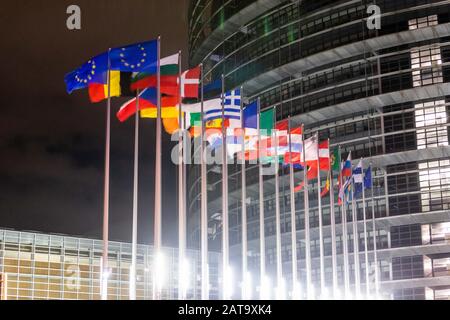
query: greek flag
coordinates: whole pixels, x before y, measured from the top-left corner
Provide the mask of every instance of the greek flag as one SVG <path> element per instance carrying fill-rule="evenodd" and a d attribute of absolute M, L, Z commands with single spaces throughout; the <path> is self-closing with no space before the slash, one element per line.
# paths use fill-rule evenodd
<path fill-rule="evenodd" d="M 225 119 L 230 119 L 230 127 L 236 127 L 232 123 L 238 124 L 237 128 L 240 127 L 241 115 L 241 93 L 239 89 L 225 93 L 224 102 L 224 111 Z M 219 108 L 209 108 L 205 113 L 205 120 L 206 122 L 215 120 L 222 119 L 222 107 L 221 104 Z"/>

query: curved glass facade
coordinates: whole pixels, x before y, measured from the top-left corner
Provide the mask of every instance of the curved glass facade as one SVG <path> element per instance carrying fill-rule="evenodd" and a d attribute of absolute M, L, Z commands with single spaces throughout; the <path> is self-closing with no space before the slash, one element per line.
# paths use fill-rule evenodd
<path fill-rule="evenodd" d="M 381 286 L 384 297 L 396 299 L 446 299 L 450 297 L 450 218 L 450 120 L 450 2 L 435 0 L 380 0 L 375 3 L 381 8 L 381 30 L 370 30 L 367 26 L 367 8 L 374 1 L 276 1 L 258 16 L 237 16 L 257 1 L 223 1 L 192 1 L 190 15 L 190 58 L 192 65 L 203 62 L 206 84 L 212 83 L 224 75 L 227 90 L 242 86 L 247 101 L 260 98 L 263 109 L 276 107 L 278 120 L 290 117 L 296 124 L 305 124 L 306 138 L 318 132 L 321 139 L 329 139 L 333 147 L 340 146 L 344 157 L 351 151 L 353 159 L 365 158 L 366 165 L 372 163 L 374 167 L 374 191 L 367 196 L 366 209 L 370 219 L 374 208 Z M 252 273 L 259 273 L 259 212 L 258 167 L 247 166 L 249 263 Z M 229 166 L 230 212 L 232 257 L 239 268 L 241 237 L 240 166 Z M 289 171 L 281 173 L 280 184 L 283 243 L 283 272 L 288 280 L 291 271 Z M 268 271 L 276 272 L 274 184 L 269 179 L 265 188 L 266 250 Z M 220 239 L 220 222 L 213 220 L 221 210 L 221 168 L 210 166 L 208 178 L 208 207 L 214 239 Z M 316 181 L 309 193 L 312 236 L 313 281 L 319 288 L 318 187 Z M 199 168 L 192 166 L 189 175 L 189 198 L 191 241 L 195 244 L 198 240 L 197 222 L 200 209 L 200 190 Z M 305 281 L 304 200 L 301 192 L 295 196 L 298 239 L 298 270 L 301 284 Z M 330 212 L 329 198 L 323 198 L 322 205 L 327 286 L 332 286 Z M 358 200 L 357 207 L 360 252 L 364 252 L 363 215 L 363 202 Z M 365 279 L 365 264 L 361 263 L 361 283 L 371 282 L 375 265 L 371 262 L 370 279 Z M 339 257 L 343 255 L 342 234 L 338 225 L 337 248 Z M 373 231 L 370 225 L 368 229 L 368 250 L 373 251 Z M 336 223 L 341 224 L 341 210 L 336 206 Z M 343 268 L 338 270 L 339 284 L 343 284 Z M 349 232 L 350 255 L 353 247 L 353 234 Z M 296 182 L 302 181 L 302 174 L 298 172 Z M 217 33 L 218 28 L 225 28 L 226 32 Z M 353 220 L 350 212 L 347 221 Z"/>

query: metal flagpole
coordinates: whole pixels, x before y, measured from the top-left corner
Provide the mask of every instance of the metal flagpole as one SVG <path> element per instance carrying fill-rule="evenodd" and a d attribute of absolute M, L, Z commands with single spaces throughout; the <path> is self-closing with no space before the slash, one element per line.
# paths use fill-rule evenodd
<path fill-rule="evenodd" d="M 160 71 L 160 60 L 161 56 L 160 52 L 161 44 L 161 38 L 159 35 L 158 40 L 157 75 L 157 116 L 156 131 L 155 178 L 155 201 L 154 224 L 154 250 L 153 275 L 154 279 L 153 284 L 154 288 L 153 292 L 154 300 L 161 299 L 161 289 L 159 285 L 156 285 L 158 276 L 155 271 L 161 257 L 161 253 L 162 239 L 161 235 L 162 221 L 162 176 L 161 178 L 162 170 L 162 112 L 161 108 Z"/>
<path fill-rule="evenodd" d="M 276 215 L 275 214 L 276 222 L 276 242 L 277 264 L 276 263 L 277 274 L 278 298 L 281 298 L 282 294 L 283 286 L 282 253 L 281 224 L 281 214 L 279 196 L 280 198 L 279 187 L 279 170 L 278 147 L 278 138 L 277 129 L 275 128 L 273 132 L 275 147 L 275 193 Z M 276 124 L 276 106 L 275 109 L 275 115 L 273 120 Z"/>
<path fill-rule="evenodd" d="M 201 260 L 202 288 L 201 292 L 202 300 L 209 300 L 209 283 L 208 260 L 208 223 L 207 200 L 207 168 L 205 160 L 205 132 L 206 134 L 204 119 L 204 83 L 203 64 L 200 64 L 202 77 L 201 86 L 201 146 L 200 150 L 201 174 L 201 217 L 200 221 L 201 243 Z"/>
<path fill-rule="evenodd" d="M 245 121 L 244 117 L 243 96 L 243 87 L 241 87 L 241 134 L 242 142 L 241 140 L 242 162 L 241 173 L 242 209 L 242 217 L 241 215 L 242 223 L 242 277 L 242 299 L 245 300 L 249 298 L 247 290 L 248 272 L 248 260 L 247 256 L 248 252 L 247 233 L 247 211 L 246 172 L 245 147 Z"/>
<path fill-rule="evenodd" d="M 313 298 L 312 283 L 311 251 L 310 244 L 310 220 L 309 213 L 309 195 L 308 178 L 307 174 L 308 168 L 306 162 L 306 149 L 304 135 L 303 133 L 302 138 L 303 153 L 304 175 L 304 201 L 305 223 L 305 250 L 306 272 L 306 278 L 307 298 L 308 300 Z M 305 133 L 304 126 L 303 127 L 302 132 Z"/>
<path fill-rule="evenodd" d="M 344 261 L 344 279 L 345 295 L 348 297 L 350 294 L 350 286 L 349 263 L 348 240 L 347 219 L 346 204 L 345 193 L 344 189 L 344 196 L 342 200 L 341 209 L 342 213 L 341 217 L 342 231 L 343 255 Z M 344 183 L 342 173 L 342 161 L 341 162 L 341 172 L 339 176 L 340 182 L 340 188 L 343 188 Z M 339 159 L 342 160 L 342 157 L 341 147 L 339 145 Z"/>
<path fill-rule="evenodd" d="M 363 180 L 362 187 L 363 208 L 363 212 L 364 234 L 364 246 L 365 262 L 366 292 L 366 297 L 369 297 L 370 293 L 369 272 L 369 266 L 368 245 L 367 228 L 366 207 L 365 185 L 364 181 L 365 177 L 364 169 L 364 165 L 362 168 L 362 182 Z M 362 158 L 361 161 L 363 161 Z"/>
<path fill-rule="evenodd" d="M 229 265 L 229 227 L 228 204 L 228 178 L 227 155 L 227 132 L 225 126 L 225 79 L 223 74 L 222 77 L 222 92 L 221 96 L 222 114 L 222 224 L 222 235 L 223 273 L 224 289 L 226 288 L 228 284 L 227 281 L 231 281 L 228 278 L 230 274 Z M 224 299 L 230 299 L 231 297 L 227 296 L 227 290 L 222 290 L 224 291 Z"/>
<path fill-rule="evenodd" d="M 108 262 L 108 256 L 109 250 L 108 246 L 109 242 L 109 199 L 110 193 L 109 189 L 110 183 L 110 166 L 111 122 L 111 71 L 110 73 L 111 65 L 110 55 L 111 47 L 108 51 L 108 77 L 107 75 L 108 90 L 106 124 L 106 136 L 105 159 L 104 193 L 104 201 L 103 224 L 103 246 L 102 265 L 101 288 L 101 300 L 108 300 L 108 279 L 109 275 Z"/>
<path fill-rule="evenodd" d="M 258 151 L 259 183 L 259 221 L 260 243 L 260 298 L 264 299 L 265 295 L 264 290 L 267 290 L 269 288 L 265 288 L 266 276 L 266 261 L 265 257 L 266 253 L 265 246 L 265 221 L 264 198 L 264 179 L 262 158 L 261 139 L 261 105 L 260 98 L 257 99 L 258 107 L 257 127 L 258 135 Z"/>
<path fill-rule="evenodd" d="M 318 204 L 319 226 L 319 241 L 320 263 L 320 271 L 321 293 L 322 298 L 325 294 L 326 289 L 325 282 L 325 263 L 324 259 L 323 232 L 323 224 L 322 207 L 321 190 L 321 186 L 320 153 L 320 149 L 319 136 L 317 132 L 316 134 L 318 147 L 317 148 L 317 157 L 318 165 L 317 169 L 318 179 Z"/>
<path fill-rule="evenodd" d="M 378 299 L 379 295 L 379 284 L 380 286 L 379 270 L 377 252 L 377 245 L 376 224 L 375 210 L 374 189 L 374 172 L 372 163 L 370 163 L 371 173 L 372 177 L 371 178 L 371 194 L 372 202 L 371 200 L 372 212 L 372 223 L 373 235 L 374 249 L 373 253 L 374 253 L 375 275 L 375 291 L 377 299 Z"/>
<path fill-rule="evenodd" d="M 138 212 L 138 184 L 139 162 L 139 121 L 140 123 L 139 114 L 139 90 L 137 90 L 136 95 L 136 103 L 135 126 L 135 138 L 134 145 L 135 143 L 134 162 L 134 178 L 133 201 L 133 209 L 132 232 L 132 259 L 130 273 L 130 290 L 129 294 L 130 300 L 136 300 L 136 278 L 137 256 L 137 246 Z"/>
<path fill-rule="evenodd" d="M 290 116 L 288 120 L 289 140 L 289 152 L 291 156 L 289 165 L 290 173 L 290 194 L 291 216 L 291 238 L 292 260 L 292 292 L 293 298 L 297 298 L 294 296 L 299 294 L 298 281 L 298 272 L 297 265 L 298 267 L 297 254 L 297 233 L 296 216 L 295 193 L 295 186 L 294 165 L 292 159 L 292 144 L 291 121 Z"/>
<path fill-rule="evenodd" d="M 338 294 L 338 284 L 337 263 L 337 259 L 336 236 L 336 227 L 335 206 L 334 183 L 333 170 L 331 160 L 331 155 L 329 158 L 329 167 L 330 187 L 329 185 L 330 191 L 330 215 L 331 231 L 332 253 L 332 265 L 333 287 L 333 296 L 336 298 Z M 330 139 L 328 139 L 328 146 L 330 146 Z"/>
<path fill-rule="evenodd" d="M 186 244 L 186 219 L 184 197 L 184 160 L 184 132 L 182 108 L 182 78 L 181 63 L 182 65 L 181 56 L 181 51 L 179 51 L 178 61 L 179 71 L 179 77 L 178 79 L 179 89 L 178 93 L 179 97 L 178 102 L 179 112 L 178 123 L 179 121 L 178 142 L 179 145 L 178 154 L 179 161 L 178 166 L 178 204 L 179 226 L 179 237 L 178 260 L 179 273 L 178 278 L 178 300 L 184 300 L 186 294 L 184 286 L 184 282 L 186 281 L 183 276 L 185 258 Z"/>
<path fill-rule="evenodd" d="M 356 299 L 359 299 L 361 295 L 360 271 L 359 248 L 359 237 L 357 213 L 356 207 L 355 190 L 355 186 L 353 172 L 353 165 L 352 168 L 352 173 L 351 182 L 352 188 L 351 192 L 352 198 L 352 215 L 353 237 L 353 247 L 355 279 L 355 289 Z"/>

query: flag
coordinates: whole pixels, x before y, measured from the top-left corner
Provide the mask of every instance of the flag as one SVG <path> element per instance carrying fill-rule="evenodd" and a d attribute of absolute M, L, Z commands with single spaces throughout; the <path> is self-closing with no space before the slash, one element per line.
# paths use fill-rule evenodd
<path fill-rule="evenodd" d="M 286 164 L 291 164 L 291 163 L 298 166 L 303 167 L 302 165 L 303 161 L 302 156 L 303 147 L 302 143 L 303 127 L 297 127 L 299 128 L 292 129 L 290 135 L 290 139 L 291 143 L 289 147 L 289 151 L 285 153 L 284 162 Z"/>
<path fill-rule="evenodd" d="M 67 91 L 70 94 L 76 90 L 88 88 L 89 85 L 95 83 L 103 83 L 105 75 L 108 69 L 108 54 L 104 53 L 95 57 L 91 59 L 81 66 L 75 70 L 69 73 L 65 76 L 65 80 Z"/>
<path fill-rule="evenodd" d="M 162 118 L 163 125 L 166 132 L 167 133 L 170 135 L 179 130 L 179 123 L 177 118 Z"/>
<path fill-rule="evenodd" d="M 308 181 L 316 179 L 318 176 L 318 172 L 317 167 L 307 166 L 307 177 Z M 302 191 L 305 185 L 305 181 L 304 181 L 298 185 L 294 190 L 296 193 Z"/>
<path fill-rule="evenodd" d="M 182 74 L 181 81 L 181 96 L 184 98 L 197 98 L 199 97 L 199 93 L 200 75 L 201 70 L 200 66 L 197 67 L 186 71 Z M 175 94 L 178 95 L 178 93 Z"/>
<path fill-rule="evenodd" d="M 327 140 L 325 141 L 320 143 L 319 146 L 319 164 L 320 170 L 327 171 L 331 170 L 330 169 L 330 156 L 329 141 Z"/>
<path fill-rule="evenodd" d="M 331 181 L 331 172 L 329 172 L 325 186 L 321 193 L 321 196 L 322 198 L 326 196 L 330 191 Z"/>
<path fill-rule="evenodd" d="M 369 167 L 366 171 L 364 178 L 364 187 L 367 189 L 372 189 L 373 182 L 372 177 L 372 168 L 370 165 Z"/>
<path fill-rule="evenodd" d="M 363 178 L 363 166 L 362 159 L 357 166 L 353 169 L 353 176 L 354 190 L 353 190 L 355 198 L 359 196 L 362 193 L 363 189 L 364 179 Z"/>
<path fill-rule="evenodd" d="M 351 152 L 350 152 L 347 159 L 344 163 L 342 170 L 342 177 L 351 177 L 352 173 L 352 161 Z"/>
<path fill-rule="evenodd" d="M 178 95 L 179 67 L 179 53 L 161 59 L 160 64 L 160 79 L 161 93 L 171 95 Z M 149 70 L 145 70 L 142 72 L 135 74 L 131 81 L 131 89 L 133 90 L 144 89 L 157 86 L 157 70 L 152 68 Z"/>
<path fill-rule="evenodd" d="M 139 110 L 143 110 L 149 108 L 157 108 L 157 88 L 149 88 L 142 91 L 139 95 Z M 136 98 L 134 98 L 122 105 L 120 109 L 117 114 L 119 121 L 123 122 L 135 114 L 136 110 Z M 178 97 L 161 97 L 161 107 L 174 107 L 178 106 Z"/>
<path fill-rule="evenodd" d="M 340 187 L 338 198 L 338 204 L 341 205 L 343 204 L 346 199 L 348 203 L 348 195 L 351 189 L 351 179 L 347 179 L 341 188 Z"/>
<path fill-rule="evenodd" d="M 337 148 L 335 148 L 331 154 L 331 169 L 334 171 L 339 172 L 341 168 L 340 169 L 341 161 L 339 153 L 339 149 Z"/>
<path fill-rule="evenodd" d="M 254 102 L 246 106 L 243 113 L 244 113 L 244 118 L 243 120 L 244 124 L 245 132 L 247 136 L 258 136 L 258 130 L 257 132 L 258 124 L 258 105 L 257 101 Z"/>
<path fill-rule="evenodd" d="M 110 86 L 108 86 L 108 72 L 104 72 L 102 82 L 95 83 L 91 83 L 88 90 L 91 103 L 97 103 L 102 101 L 108 98 L 108 91 L 111 97 L 131 97 L 135 95 L 130 89 L 130 85 L 131 73 L 126 72 L 114 71 L 110 71 Z"/>
<path fill-rule="evenodd" d="M 157 39 L 152 41 L 145 42 L 113 49 L 94 57 L 75 70 L 69 73 L 65 77 L 66 88 L 69 94 L 76 90 L 88 88 L 92 84 L 105 84 L 105 75 L 109 70 L 127 72 L 139 72 L 145 69 L 157 70 L 158 43 Z"/>
<path fill-rule="evenodd" d="M 306 140 L 305 141 L 305 160 L 307 165 L 312 165 L 316 167 L 317 167 L 317 163 L 319 159 L 318 156 L 318 147 L 319 149 L 318 139 L 317 135 L 314 135 L 314 136 Z"/>
<path fill-rule="evenodd" d="M 165 108 L 161 108 L 162 118 L 165 119 L 178 119 L 179 117 L 179 111 L 178 107 L 163 107 Z M 141 110 L 140 115 L 141 113 L 141 118 L 147 118 L 156 119 L 157 117 L 157 108 L 146 108 L 148 109 Z"/>
<path fill-rule="evenodd" d="M 258 148 L 259 142 L 259 135 L 261 135 L 261 141 L 266 140 L 267 142 L 267 138 L 271 136 L 274 129 L 274 109 L 270 109 L 270 110 L 260 113 L 259 118 L 259 134 L 256 129 L 256 135 L 248 136 L 248 143 L 249 147 L 245 154 L 245 160 L 249 161 L 253 161 L 259 159 L 261 154 L 262 159 L 267 156 L 267 150 L 266 146 L 261 149 Z M 242 158 L 242 155 L 239 157 Z"/>
<path fill-rule="evenodd" d="M 125 72 L 142 72 L 144 71 L 157 73 L 158 45 L 158 40 L 153 40 L 148 42 L 139 43 L 112 49 L 109 54 L 111 70 L 117 70 Z"/>
<path fill-rule="evenodd" d="M 235 128 L 241 128 L 241 109 L 241 101 L 240 90 L 233 90 L 225 94 L 224 105 L 224 117 L 229 120 L 229 126 Z M 204 120 L 206 122 L 215 120 L 222 119 L 222 98 L 216 98 L 209 100 L 203 102 Z M 183 105 L 183 111 L 191 113 L 201 113 L 201 102 L 197 103 Z"/>

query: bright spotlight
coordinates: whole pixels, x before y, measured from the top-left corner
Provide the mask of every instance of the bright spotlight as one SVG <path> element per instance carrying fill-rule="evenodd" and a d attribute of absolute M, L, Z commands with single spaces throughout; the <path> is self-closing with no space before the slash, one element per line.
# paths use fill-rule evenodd
<path fill-rule="evenodd" d="M 162 252 L 158 252 L 156 255 L 154 272 L 154 276 L 156 284 L 158 289 L 161 290 L 163 286 L 164 286 L 166 273 L 165 258 Z"/>
<path fill-rule="evenodd" d="M 292 299 L 295 300 L 300 300 L 302 297 L 302 291 L 301 284 L 299 282 L 295 282 L 292 293 Z"/>
<path fill-rule="evenodd" d="M 271 281 L 267 276 L 263 276 L 261 281 L 260 288 L 260 299 L 263 300 L 267 300 L 271 299 Z"/>
<path fill-rule="evenodd" d="M 189 263 L 190 262 L 186 259 L 183 260 L 180 266 L 180 289 L 182 292 L 182 296 L 185 297 L 187 292 L 189 288 L 190 272 Z"/>
<path fill-rule="evenodd" d="M 233 294 L 233 272 L 231 267 L 229 266 L 225 269 L 225 273 L 223 279 L 223 290 L 224 300 L 230 300 Z"/>
<path fill-rule="evenodd" d="M 250 272 L 246 272 L 243 278 L 242 289 L 242 299 L 245 300 L 251 300 L 252 296 L 252 278 Z"/>
<path fill-rule="evenodd" d="M 316 292 L 315 288 L 313 284 L 311 284 L 310 287 L 310 292 L 309 290 L 307 297 L 308 295 L 308 300 L 315 300 L 316 296 Z"/>
<path fill-rule="evenodd" d="M 334 296 L 334 300 L 343 300 L 343 296 L 341 291 L 339 289 L 335 289 Z"/>
<path fill-rule="evenodd" d="M 321 300 L 329 300 L 331 296 L 330 295 L 328 288 L 324 288 L 323 291 L 322 293 L 321 291 Z"/>
<path fill-rule="evenodd" d="M 277 289 L 276 290 L 276 296 L 277 300 L 286 300 L 286 284 L 284 279 L 281 279 L 281 281 L 278 285 Z"/>
<path fill-rule="evenodd" d="M 345 300 L 353 300 L 353 294 L 351 292 L 347 292 L 345 295 Z"/>

